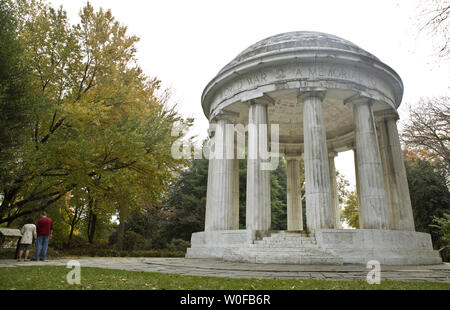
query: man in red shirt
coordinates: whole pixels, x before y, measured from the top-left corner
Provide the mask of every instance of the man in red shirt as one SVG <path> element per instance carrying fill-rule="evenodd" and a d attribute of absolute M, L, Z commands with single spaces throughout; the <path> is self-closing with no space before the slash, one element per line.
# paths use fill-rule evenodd
<path fill-rule="evenodd" d="M 48 245 L 49 239 L 51 235 L 53 228 L 53 223 L 51 219 L 46 216 L 46 212 L 41 212 L 40 218 L 37 222 L 36 227 L 37 233 L 36 248 L 36 252 L 33 260 L 37 261 L 39 256 L 41 261 L 45 261 Z"/>

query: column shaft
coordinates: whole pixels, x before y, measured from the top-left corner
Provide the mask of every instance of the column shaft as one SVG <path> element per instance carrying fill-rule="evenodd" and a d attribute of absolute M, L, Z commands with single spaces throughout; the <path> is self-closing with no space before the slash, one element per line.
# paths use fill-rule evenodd
<path fill-rule="evenodd" d="M 261 165 L 263 161 L 261 154 L 268 151 L 267 118 L 267 105 L 262 103 L 253 102 L 250 106 L 249 111 L 248 140 L 247 180 L 246 207 L 246 225 L 247 229 L 265 231 L 271 230 L 271 209 L 270 186 L 270 170 L 261 170 Z"/>
<path fill-rule="evenodd" d="M 356 147 L 355 145 L 353 149 L 354 159 L 355 175 L 356 189 L 355 187 L 358 203 L 358 212 L 359 222 L 361 222 L 362 215 L 363 209 L 362 211 L 360 205 L 361 207 L 360 195 L 361 191 L 359 187 L 360 185 L 359 179 L 358 164 Z"/>
<path fill-rule="evenodd" d="M 368 100 L 363 102 L 354 103 L 353 108 L 355 128 L 355 132 L 358 179 L 360 193 L 360 229 L 389 229 L 389 221 L 384 183 L 383 178 L 380 155 L 377 138 L 375 124 L 371 104 Z"/>
<path fill-rule="evenodd" d="M 296 231 L 299 230 L 303 230 L 303 223 L 302 208 L 300 188 L 300 168 L 298 159 L 288 159 L 287 162 L 287 229 Z"/>
<path fill-rule="evenodd" d="M 405 168 L 403 160 L 396 122 L 395 118 L 389 117 L 381 119 L 378 123 L 379 142 L 387 200 L 388 211 L 390 224 L 390 229 L 396 230 L 415 231 L 415 228 L 409 191 Z"/>
<path fill-rule="evenodd" d="M 239 159 L 235 158 L 234 160 L 233 158 L 233 200 L 232 219 L 232 228 L 230 229 L 239 229 Z"/>
<path fill-rule="evenodd" d="M 327 146 L 326 141 L 326 132 L 323 119 L 322 110 L 322 101 L 319 97 L 313 96 L 309 96 L 304 100 L 303 117 L 305 177 L 306 195 L 306 207 L 307 227 L 310 232 L 320 229 L 334 228 L 333 211 L 331 197 L 330 181 Z"/>
<path fill-rule="evenodd" d="M 210 199 L 211 201 L 209 218 L 211 223 L 210 230 L 226 230 L 233 229 L 233 179 L 234 162 L 233 158 L 234 136 L 234 131 L 226 126 L 228 122 L 224 119 L 218 119 L 216 126 L 214 149 L 215 148 L 214 154 L 215 158 L 213 162 L 212 180 L 210 186 L 212 187 Z"/>
<path fill-rule="evenodd" d="M 205 231 L 208 231 L 213 230 L 212 216 L 212 202 L 213 188 L 212 183 L 214 166 L 214 159 L 210 157 L 208 167 L 207 192 L 206 202 L 205 219 Z"/>

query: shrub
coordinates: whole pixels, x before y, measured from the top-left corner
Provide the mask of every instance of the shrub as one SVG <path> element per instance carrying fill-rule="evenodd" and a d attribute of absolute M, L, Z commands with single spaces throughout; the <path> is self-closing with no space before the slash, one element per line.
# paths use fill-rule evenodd
<path fill-rule="evenodd" d="M 143 236 L 135 232 L 131 231 L 126 231 L 124 235 L 123 245 L 123 249 L 127 251 L 138 250 L 142 250 L 145 246 L 145 240 Z"/>
<path fill-rule="evenodd" d="M 0 259 L 14 259 L 16 251 L 16 248 L 0 248 Z M 61 251 L 56 250 L 50 247 L 48 247 L 47 254 L 47 258 L 53 259 L 55 258 L 59 258 L 63 256 Z M 34 257 L 35 253 L 35 246 L 30 247 L 30 252 L 28 258 L 30 259 Z M 24 256 L 21 257 L 24 258 Z"/>
<path fill-rule="evenodd" d="M 444 213 L 444 217 L 440 218 L 436 217 L 433 218 L 433 223 L 435 223 L 430 225 L 430 226 L 436 228 L 437 232 L 440 237 L 441 254 L 444 261 L 449 261 L 450 259 L 450 214 Z"/>
<path fill-rule="evenodd" d="M 186 240 L 174 238 L 168 243 L 166 245 L 167 250 L 171 251 L 172 252 L 178 252 L 185 253 L 187 248 L 190 247 L 190 242 L 186 241 Z"/>

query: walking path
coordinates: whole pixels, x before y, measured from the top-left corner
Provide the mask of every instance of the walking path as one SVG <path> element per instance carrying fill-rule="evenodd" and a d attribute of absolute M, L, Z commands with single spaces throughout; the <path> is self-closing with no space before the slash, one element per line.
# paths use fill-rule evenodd
<path fill-rule="evenodd" d="M 0 260 L 0 267 L 33 266 L 44 266 L 49 265 L 66 266 L 67 262 L 73 259 L 78 260 L 82 267 L 93 267 L 136 271 L 168 273 L 187 275 L 241 278 L 271 278 L 288 279 L 292 278 L 305 279 L 350 280 L 358 279 L 365 280 L 370 269 L 363 265 L 299 265 L 277 264 L 259 264 L 227 262 L 211 259 L 160 258 L 127 258 L 97 257 L 95 258 L 71 258 L 57 259 L 40 262 L 8 260 Z M 450 262 L 439 265 L 415 266 L 381 266 L 381 280 L 412 281 L 450 282 Z"/>

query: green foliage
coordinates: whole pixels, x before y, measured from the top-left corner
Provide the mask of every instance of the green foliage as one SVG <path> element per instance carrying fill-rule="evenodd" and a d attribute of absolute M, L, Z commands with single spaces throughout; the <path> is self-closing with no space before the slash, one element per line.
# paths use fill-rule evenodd
<path fill-rule="evenodd" d="M 193 121 L 181 119 L 173 109 L 168 109 L 166 93 L 161 95 L 160 80 L 146 76 L 138 65 L 135 57 L 137 37 L 128 35 L 126 27 L 116 21 L 111 12 L 101 9 L 97 11 L 88 3 L 80 12 L 80 23 L 71 25 L 63 8 L 53 9 L 45 1 L 17 0 L 2 8 L 1 14 L 10 17 L 0 20 L 8 31 L 2 32 L 2 43 L 0 57 L 14 54 L 14 59 L 1 58 L 2 71 L 0 84 L 1 117 L 7 116 L 11 124 L 21 124 L 7 130 L 13 137 L 24 137 L 8 147 L 8 157 L 2 148 L 0 194 L 3 198 L 0 202 L 0 223 L 8 223 L 52 206 L 61 209 L 62 215 L 55 211 L 55 229 L 59 240 L 67 230 L 66 224 L 70 225 L 74 234 L 83 229 L 92 243 L 98 227 L 107 227 L 110 217 L 118 212 L 121 221 L 125 221 L 133 210 L 140 210 L 145 204 L 160 205 L 163 194 L 175 180 L 176 172 L 184 165 L 184 161 L 174 159 L 170 153 L 172 143 L 178 138 L 171 136 L 171 128 L 176 123 L 186 123 L 189 127 Z M 22 79 L 12 86 L 12 75 Z M 15 107 L 7 111 L 3 107 Z M 9 117 L 10 110 L 16 114 Z"/>
<path fill-rule="evenodd" d="M 190 167 L 180 173 L 180 178 L 170 189 L 167 199 L 163 205 L 165 210 L 169 212 L 167 217 L 168 223 L 164 233 L 167 235 L 167 240 L 171 240 L 175 238 L 186 240 L 190 240 L 191 233 L 204 230 L 204 222 L 206 202 L 206 196 L 209 160 L 205 159 L 192 160 Z"/>
<path fill-rule="evenodd" d="M 123 250 L 127 251 L 138 250 L 143 249 L 145 245 L 145 240 L 143 236 L 139 234 L 132 231 L 126 231 L 124 235 L 124 239 Z"/>
<path fill-rule="evenodd" d="M 430 226 L 437 229 L 437 233 L 440 237 L 441 244 L 442 248 L 442 255 L 445 261 L 449 261 L 450 259 L 450 214 L 446 213 L 443 214 L 445 215 L 441 218 L 434 217 L 433 220 L 434 224 L 430 224 Z"/>
<path fill-rule="evenodd" d="M 443 218 L 445 213 L 450 213 L 450 192 L 446 184 L 445 174 L 426 160 L 418 159 L 414 161 L 406 161 L 405 164 L 411 200 L 416 231 L 430 233 L 435 247 L 439 248 L 443 246 L 443 241 L 437 229 L 432 226 L 434 218 Z"/>
<path fill-rule="evenodd" d="M 337 181 L 336 179 L 337 185 L 337 192 L 339 205 L 341 205 L 345 203 L 349 198 L 350 193 L 351 193 L 348 188 L 350 185 L 349 181 L 341 174 L 336 169 L 336 175 Z"/>
<path fill-rule="evenodd" d="M 174 238 L 166 245 L 166 249 L 169 251 L 174 252 L 180 252 L 185 253 L 187 248 L 190 247 L 190 242 L 186 241 L 186 240 Z"/>
<path fill-rule="evenodd" d="M 435 224 L 429 225 L 436 228 L 437 228 L 442 240 L 443 244 L 448 247 L 450 246 L 450 214 L 446 213 L 444 213 L 444 217 L 442 218 L 433 217 L 433 223 Z"/>
<path fill-rule="evenodd" d="M 63 209 L 58 204 L 50 207 L 46 210 L 48 217 L 52 219 L 54 226 L 52 234 L 52 237 L 49 241 L 49 246 L 59 250 L 63 249 L 67 244 L 68 239 L 70 231 L 70 227 L 67 223 Z M 36 220 L 40 217 L 37 213 L 35 216 Z"/>
<path fill-rule="evenodd" d="M 287 230 L 287 173 L 286 162 L 281 158 L 280 158 L 278 166 L 275 170 L 270 172 L 271 194 L 271 212 L 272 230 Z"/>
<path fill-rule="evenodd" d="M 346 222 L 349 226 L 358 229 L 359 227 L 359 204 L 357 196 L 356 190 L 355 190 L 348 192 L 346 201 L 345 201 L 343 210 L 342 211 L 340 217 L 341 215 L 341 220 Z"/>
<path fill-rule="evenodd" d="M 5 162 L 11 159 L 18 146 L 22 142 L 23 136 L 18 134 L 30 121 L 32 117 L 31 110 L 34 103 L 29 93 L 30 83 L 30 70 L 24 59 L 24 50 L 18 35 L 18 21 L 15 15 L 14 8 L 9 1 L 0 1 L 0 34 L 0 124 L 0 161 Z M 6 180 L 7 170 L 8 166 L 1 165 L 2 170 L 0 174 L 0 184 Z"/>

